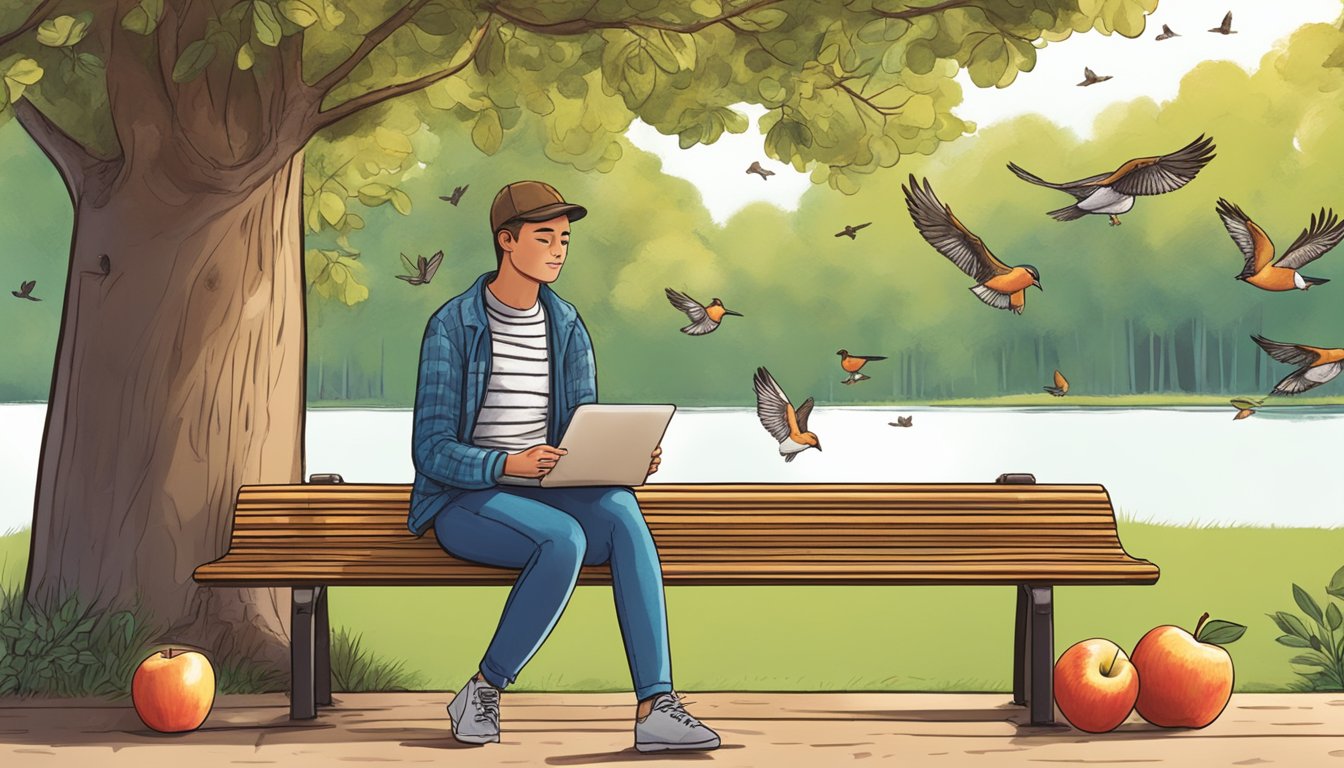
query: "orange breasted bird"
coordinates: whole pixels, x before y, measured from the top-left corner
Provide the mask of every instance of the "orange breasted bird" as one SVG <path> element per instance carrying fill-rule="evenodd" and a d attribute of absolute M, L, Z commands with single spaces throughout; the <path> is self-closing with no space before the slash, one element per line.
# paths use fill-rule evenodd
<path fill-rule="evenodd" d="M 1069 382 L 1057 368 L 1054 372 L 1054 386 L 1047 386 L 1042 389 L 1052 395 L 1061 397 L 1067 394 L 1069 387 Z"/>
<path fill-rule="evenodd" d="M 1235 278 L 1267 291 L 1307 290 L 1314 285 L 1326 283 L 1328 279 L 1303 276 L 1297 271 L 1335 247 L 1344 237 L 1344 223 L 1340 222 L 1332 210 L 1322 209 L 1319 216 L 1312 214 L 1309 224 L 1278 260 L 1274 262 L 1275 248 L 1269 236 L 1236 205 L 1219 197 L 1216 210 L 1233 240 L 1244 255 L 1245 263 L 1242 272 Z"/>
<path fill-rule="evenodd" d="M 790 463 L 798 454 L 810 447 L 822 450 L 818 437 L 808 429 L 807 421 L 813 407 L 813 398 L 809 397 L 795 410 L 786 394 L 766 368 L 758 367 L 753 380 L 757 401 L 757 415 L 762 425 L 779 443 L 779 453 Z"/>
<path fill-rule="evenodd" d="M 1300 366 L 1297 370 L 1283 379 L 1276 385 L 1271 394 L 1295 395 L 1314 388 L 1335 378 L 1344 367 L 1344 348 L 1321 348 L 1305 345 L 1276 342 L 1257 335 L 1252 335 L 1252 339 L 1276 361 L 1290 365 Z"/>
<path fill-rule="evenodd" d="M 908 188 L 903 185 L 907 204 L 914 224 L 926 241 L 979 284 L 969 288 L 983 303 L 1019 314 L 1024 310 L 1026 289 L 1034 285 L 1043 291 L 1038 270 L 1031 264 L 1009 267 L 993 255 L 980 238 L 966 229 L 947 206 L 940 202 L 926 178 L 921 186 L 911 174 Z"/>
<path fill-rule="evenodd" d="M 690 335 L 702 335 L 714 331 L 720 324 L 725 315 L 742 316 L 741 313 L 727 309 L 719 298 L 713 298 L 709 305 L 703 305 L 685 294 L 666 287 L 665 292 L 671 304 L 688 315 L 692 323 L 680 329 L 683 333 Z"/>
<path fill-rule="evenodd" d="M 1007 166 L 1018 177 L 1030 183 L 1066 192 L 1076 198 L 1076 204 L 1047 212 L 1058 221 L 1076 220 L 1088 214 L 1108 214 L 1112 226 L 1120 225 L 1119 215 L 1132 210 L 1135 196 L 1156 195 L 1174 191 L 1189 183 L 1207 163 L 1214 159 L 1212 139 L 1202 136 L 1171 154 L 1131 159 L 1113 171 L 1070 182 L 1054 183 L 1046 181 L 1011 162 Z"/>
<path fill-rule="evenodd" d="M 848 377 L 840 382 L 844 384 L 850 384 L 862 380 L 872 378 L 859 372 L 868 361 L 886 360 L 886 356 L 873 356 L 851 355 L 844 349 L 839 349 L 836 354 L 840 356 L 842 369 L 848 373 Z"/>

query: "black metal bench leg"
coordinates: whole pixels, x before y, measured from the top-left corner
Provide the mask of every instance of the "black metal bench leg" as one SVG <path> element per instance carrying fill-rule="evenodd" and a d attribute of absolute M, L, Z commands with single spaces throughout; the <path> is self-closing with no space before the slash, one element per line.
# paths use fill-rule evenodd
<path fill-rule="evenodd" d="M 330 657 L 330 634 L 328 605 L 329 587 L 320 587 L 316 600 L 315 623 L 315 655 L 314 660 L 315 682 L 315 704 L 319 706 L 330 706 L 332 702 L 331 692 L 332 684 Z"/>
<path fill-rule="evenodd" d="M 315 616 L 316 600 L 322 589 L 316 588 L 292 588 L 291 640 L 291 720 L 312 719 L 316 717 L 314 674 L 315 646 Z"/>
<path fill-rule="evenodd" d="M 1053 680 L 1053 599 L 1051 586 L 1030 586 L 1029 618 L 1030 632 L 1027 699 L 1031 725 L 1048 725 L 1054 723 Z"/>
<path fill-rule="evenodd" d="M 1028 638 L 1029 604 L 1030 600 L 1027 585 L 1018 585 L 1016 589 L 1016 602 L 1013 655 L 1013 695 L 1012 704 L 1023 705 L 1027 704 L 1026 693 L 1026 674 Z"/>

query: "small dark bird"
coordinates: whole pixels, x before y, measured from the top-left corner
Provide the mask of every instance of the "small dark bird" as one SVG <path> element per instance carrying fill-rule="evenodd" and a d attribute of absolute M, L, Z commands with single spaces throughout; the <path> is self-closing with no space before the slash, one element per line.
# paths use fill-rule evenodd
<path fill-rule="evenodd" d="M 463 195 L 468 188 L 469 185 L 455 186 L 453 193 L 449 196 L 440 195 L 439 199 L 449 202 L 456 207 L 459 203 Z"/>
<path fill-rule="evenodd" d="M 106 254 L 101 254 L 98 261 L 99 271 L 82 271 L 83 274 L 95 277 L 101 280 L 110 274 L 110 257 Z"/>
<path fill-rule="evenodd" d="M 1112 76 L 1098 76 L 1089 68 L 1085 67 L 1084 74 L 1084 81 L 1077 84 L 1079 86 L 1088 86 L 1112 79 Z"/>
<path fill-rule="evenodd" d="M 758 161 L 753 161 L 753 162 L 746 171 L 746 173 L 754 173 L 760 175 L 763 180 L 768 180 L 769 176 L 775 175 L 775 172 L 763 168 Z"/>
<path fill-rule="evenodd" d="M 22 281 L 19 291 L 11 291 L 12 295 L 18 298 L 34 301 L 42 300 L 30 294 L 35 286 L 36 280 Z"/>
<path fill-rule="evenodd" d="M 851 384 L 863 380 L 872 378 L 859 372 L 870 361 L 886 360 L 886 356 L 873 356 L 851 355 L 844 349 L 839 349 L 836 354 L 840 356 L 842 369 L 848 374 L 847 378 L 842 380 L 842 384 Z"/>
<path fill-rule="evenodd" d="M 1157 35 L 1155 39 L 1159 41 L 1168 39 L 1180 35 L 1171 30 L 1169 26 L 1163 23 L 1162 28 L 1162 32 Z"/>
<path fill-rule="evenodd" d="M 1207 31 L 1225 35 L 1237 33 L 1231 29 L 1232 21 L 1232 12 L 1228 11 L 1222 21 L 1221 25 L 1218 27 L 1210 29 Z"/>
<path fill-rule="evenodd" d="M 1251 338 L 1271 357 L 1278 362 L 1299 367 L 1296 371 L 1282 379 L 1272 390 L 1272 395 L 1295 395 L 1314 388 L 1335 378 L 1344 368 L 1344 348 L 1320 348 L 1306 345 L 1276 342 L 1254 334 Z"/>
<path fill-rule="evenodd" d="M 1067 394 L 1069 389 L 1069 382 L 1057 368 L 1054 373 L 1054 386 L 1047 386 L 1042 389 L 1047 392 L 1055 396 L 1061 397 Z"/>
<path fill-rule="evenodd" d="M 404 280 L 413 285 L 420 285 L 429 283 L 442 262 L 444 255 L 442 249 L 427 260 L 422 256 L 418 256 L 417 263 L 413 263 L 402 253 L 401 258 L 408 271 L 415 273 L 410 275 L 397 275 L 398 278 Z"/>
<path fill-rule="evenodd" d="M 727 310 L 719 298 L 713 298 L 709 305 L 702 305 L 687 295 L 670 288 L 665 288 L 665 294 L 672 305 L 683 312 L 691 319 L 692 323 L 679 330 L 688 335 L 701 335 L 709 333 L 716 329 L 725 315 L 742 316 L 739 312 Z"/>
<path fill-rule="evenodd" d="M 913 416 L 898 416 L 896 422 L 889 422 L 889 426 L 904 427 L 911 427 L 912 425 Z"/>
<path fill-rule="evenodd" d="M 866 227 L 870 226 L 872 222 L 868 222 L 857 225 L 846 225 L 843 230 L 835 234 L 835 237 L 847 236 L 852 240 L 856 239 L 856 235 L 858 231 Z"/>

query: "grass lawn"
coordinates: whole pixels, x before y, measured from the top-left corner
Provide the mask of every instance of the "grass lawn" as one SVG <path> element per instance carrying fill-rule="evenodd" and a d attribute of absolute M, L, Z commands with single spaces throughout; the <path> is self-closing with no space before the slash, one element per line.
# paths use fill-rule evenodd
<path fill-rule="evenodd" d="M 1008 587 L 780 587 L 680 587 L 667 589 L 674 681 L 683 690 L 789 690 L 1006 691 L 1010 689 L 1014 591 Z M 1121 518 L 1120 535 L 1130 554 L 1157 563 L 1162 576 L 1153 587 L 1056 587 L 1056 656 L 1074 642 L 1096 636 L 1112 639 L 1129 652 L 1148 628 L 1171 623 L 1192 630 L 1201 612 L 1249 626 L 1245 636 L 1227 647 L 1236 663 L 1236 691 L 1284 691 L 1300 679 L 1287 661 L 1298 652 L 1273 641 L 1280 633 L 1266 614 L 1277 610 L 1301 614 L 1290 593 L 1294 581 L 1326 605 L 1325 585 L 1344 561 L 1344 529 L 1158 526 Z M 476 669 L 508 592 L 506 588 L 336 588 L 330 596 L 331 624 L 361 634 L 365 649 L 389 661 L 401 661 L 431 689 L 454 690 Z M 629 678 L 609 587 L 580 587 L 553 633 L 517 681 L 515 690 L 629 691 Z M 26 531 L 0 538 L 0 587 L 23 578 L 29 536 Z"/>

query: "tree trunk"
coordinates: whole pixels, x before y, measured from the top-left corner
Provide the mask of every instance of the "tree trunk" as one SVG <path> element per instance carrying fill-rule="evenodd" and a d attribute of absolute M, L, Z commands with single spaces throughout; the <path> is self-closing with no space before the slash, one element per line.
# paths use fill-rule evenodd
<path fill-rule="evenodd" d="M 288 596 L 269 589 L 199 588 L 192 579 L 194 567 L 222 556 L 229 542 L 234 499 L 240 484 L 301 482 L 303 475 L 305 315 L 301 220 L 302 153 L 251 189 L 209 189 L 198 183 L 176 183 L 167 163 L 121 168 L 114 183 L 103 183 L 97 194 L 71 192 L 76 207 L 71 262 L 39 466 L 26 600 L 40 605 L 73 591 L 100 608 L 139 602 L 155 625 L 166 628 L 159 640 L 198 645 L 218 660 L 239 655 L 287 670 Z M 110 274 L 96 274 L 101 253 L 110 256 Z"/>

